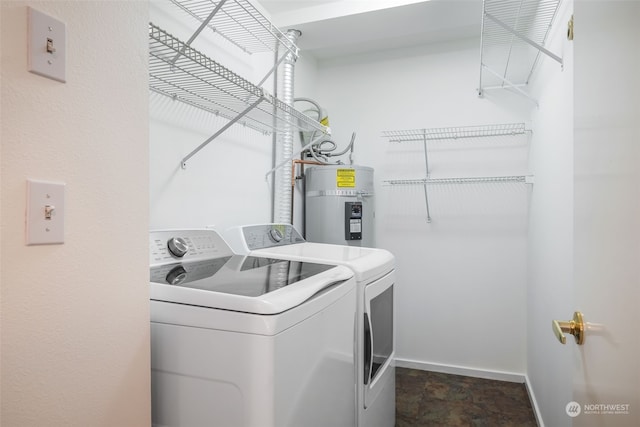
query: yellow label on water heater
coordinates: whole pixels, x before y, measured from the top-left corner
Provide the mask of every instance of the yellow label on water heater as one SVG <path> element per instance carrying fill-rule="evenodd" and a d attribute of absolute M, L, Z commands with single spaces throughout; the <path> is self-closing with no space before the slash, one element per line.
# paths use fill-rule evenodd
<path fill-rule="evenodd" d="M 339 188 L 355 188 L 355 169 L 337 169 L 336 180 L 336 186 Z"/>

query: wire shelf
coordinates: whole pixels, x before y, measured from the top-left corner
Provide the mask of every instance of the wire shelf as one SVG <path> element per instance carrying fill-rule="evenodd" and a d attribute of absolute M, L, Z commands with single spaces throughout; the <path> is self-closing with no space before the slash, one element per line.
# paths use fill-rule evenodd
<path fill-rule="evenodd" d="M 516 88 L 527 85 L 540 59 L 540 54 L 546 54 L 562 64 L 562 59 L 545 48 L 550 29 L 556 16 L 561 0 L 484 0 L 481 41 L 481 63 L 479 93 L 482 94 L 483 89 L 488 89 L 509 87 Z"/>
<path fill-rule="evenodd" d="M 533 184 L 533 176 L 527 175 L 464 177 L 431 178 L 430 174 L 428 141 L 441 140 L 441 141 L 471 138 L 501 137 L 506 136 L 510 137 L 525 134 L 532 131 L 526 129 L 525 123 L 511 123 L 507 124 L 499 124 L 472 126 L 403 130 L 382 131 L 382 136 L 388 138 L 389 142 L 403 142 L 418 141 L 423 143 L 424 156 L 425 178 L 417 179 L 400 179 L 384 180 L 382 185 L 395 187 L 414 185 L 424 186 L 426 221 L 432 222 L 428 187 L 432 185 L 461 184 L 515 183 Z"/>
<path fill-rule="evenodd" d="M 206 22 L 213 10 L 220 8 L 206 25 L 209 29 L 237 47 L 249 54 L 268 51 L 275 52 L 281 47 L 293 53 L 297 53 L 297 47 L 283 35 L 284 34 L 266 18 L 247 0 L 171 0 L 174 4 L 201 23 Z"/>
<path fill-rule="evenodd" d="M 192 48 L 150 22 L 149 27 L 149 50 L 150 90 L 231 120 L 237 120 L 237 117 L 242 116 L 238 123 L 267 134 L 283 131 L 286 126 L 292 126 L 303 131 L 314 131 L 327 132 L 326 127 L 271 95 L 263 89 L 254 85 L 198 51 Z M 256 105 L 247 112 L 248 106 Z M 182 53 L 175 59 L 178 52 Z"/>
<path fill-rule="evenodd" d="M 466 177 L 444 178 L 409 179 L 405 179 L 387 180 L 383 181 L 384 184 L 392 186 L 405 185 L 445 184 L 463 184 L 486 183 L 502 183 L 507 182 L 528 183 L 532 183 L 532 177 L 527 175 L 521 175 L 519 176 L 505 176 L 483 177 Z"/>
<path fill-rule="evenodd" d="M 427 141 L 438 140 L 453 140 L 467 138 L 477 138 L 499 136 L 509 136 L 520 135 L 529 132 L 526 128 L 524 123 L 514 123 L 510 124 L 502 124 L 475 126 L 455 127 L 439 128 L 404 130 L 382 131 L 382 135 L 392 142 Z"/>

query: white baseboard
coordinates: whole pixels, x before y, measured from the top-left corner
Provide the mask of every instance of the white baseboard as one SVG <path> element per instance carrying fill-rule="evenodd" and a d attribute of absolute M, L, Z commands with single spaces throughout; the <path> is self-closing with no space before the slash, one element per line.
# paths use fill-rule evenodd
<path fill-rule="evenodd" d="M 498 371 L 484 370 L 459 366 L 423 362 L 396 358 L 396 367 L 415 369 L 427 371 L 466 376 L 487 379 L 511 382 L 520 383 L 524 383 L 526 388 L 538 427 L 544 427 L 544 423 L 540 414 L 538 405 L 527 375 L 525 374 Z"/>
<path fill-rule="evenodd" d="M 396 366 L 398 367 L 415 369 L 456 375 L 460 375 L 478 378 L 488 379 L 520 383 L 524 383 L 526 378 L 525 374 L 514 373 L 499 371 L 491 371 L 458 366 L 423 362 L 396 358 Z"/>
<path fill-rule="evenodd" d="M 536 420 L 538 427 L 544 427 L 544 422 L 541 416 L 541 412 L 540 412 L 534 392 L 527 375 L 525 375 L 525 384 L 530 401 Z"/>

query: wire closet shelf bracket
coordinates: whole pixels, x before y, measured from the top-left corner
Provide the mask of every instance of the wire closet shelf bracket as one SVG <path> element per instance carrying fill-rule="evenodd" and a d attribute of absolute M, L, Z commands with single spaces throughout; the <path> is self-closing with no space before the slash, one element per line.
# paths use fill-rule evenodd
<path fill-rule="evenodd" d="M 545 47 L 551 27 L 556 17 L 561 0 L 483 0 L 483 8 L 481 38 L 480 71 L 478 93 L 481 97 L 486 90 L 509 88 L 538 104 L 523 88 L 527 86 L 531 77 L 543 54 L 563 65 L 563 59 Z"/>
<path fill-rule="evenodd" d="M 403 130 L 382 131 L 382 135 L 390 142 L 400 143 L 407 142 L 423 142 L 425 178 L 417 179 L 394 179 L 384 180 L 383 184 L 387 186 L 422 185 L 424 189 L 425 203 L 427 222 L 432 222 L 429 203 L 428 186 L 436 184 L 463 184 L 486 183 L 501 183 L 512 182 L 528 184 L 533 184 L 533 177 L 528 175 L 466 177 L 432 178 L 430 174 L 428 151 L 428 141 L 439 141 L 496 137 L 505 137 L 529 134 L 531 130 L 526 129 L 525 123 L 513 123 L 507 124 L 439 128 Z"/>
<path fill-rule="evenodd" d="M 265 134 L 281 131 L 287 125 L 305 131 L 319 131 L 326 134 L 327 128 L 315 120 L 274 97 L 265 90 L 251 83 L 200 52 L 192 48 L 152 23 L 149 23 L 149 54 L 150 88 L 153 91 L 227 119 L 230 121 L 183 159 L 181 164 L 184 169 L 188 160 L 232 125 L 238 123 Z"/>

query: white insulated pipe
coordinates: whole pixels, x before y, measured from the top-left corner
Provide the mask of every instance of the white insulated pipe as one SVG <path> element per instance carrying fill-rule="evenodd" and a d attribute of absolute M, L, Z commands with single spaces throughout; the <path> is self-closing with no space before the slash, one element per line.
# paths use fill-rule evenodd
<path fill-rule="evenodd" d="M 289 160 L 280 168 L 275 171 L 274 186 L 274 197 L 273 218 L 275 223 L 292 223 L 292 191 L 291 182 L 292 164 Z M 282 78 L 282 90 L 280 100 L 293 108 L 294 98 L 294 74 L 295 64 L 297 60 L 297 54 L 290 52 L 286 55 L 283 63 Z M 279 164 L 286 160 L 293 158 L 294 132 L 294 127 L 289 123 L 293 118 L 288 118 L 287 122 L 279 136 L 278 140 L 275 147 L 275 164 Z M 285 36 L 290 43 L 294 46 L 301 33 L 300 31 L 291 29 L 287 31 Z"/>

